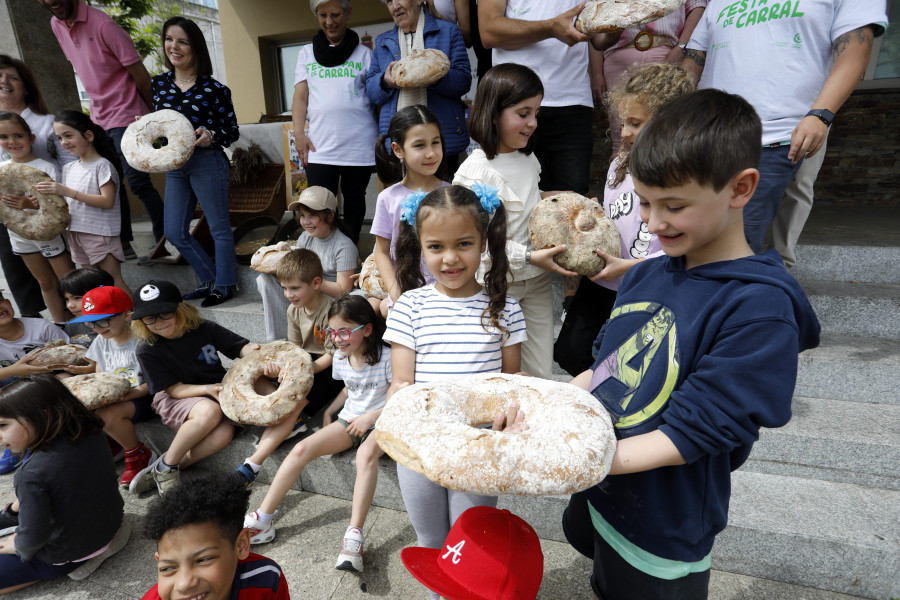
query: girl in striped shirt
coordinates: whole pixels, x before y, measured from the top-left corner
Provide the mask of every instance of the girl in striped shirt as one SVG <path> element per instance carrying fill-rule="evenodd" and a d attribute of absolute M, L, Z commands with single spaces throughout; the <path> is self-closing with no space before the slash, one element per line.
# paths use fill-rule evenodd
<path fill-rule="evenodd" d="M 397 277 L 404 292 L 389 313 L 385 340 L 392 343 L 392 392 L 404 385 L 472 374 L 493 372 L 516 373 L 520 367 L 520 345 L 526 338 L 524 317 L 518 303 L 507 295 L 506 214 L 495 189 L 476 182 L 471 190 L 459 185 L 439 188 L 429 193 L 411 193 L 402 203 L 401 222 L 397 251 Z M 464 493 L 444 488 L 412 470 L 398 465 L 398 479 L 406 507 L 421 547 L 440 548 L 457 517 L 471 506 L 495 506 L 497 498 Z M 474 277 L 487 247 L 492 263 L 481 286 Z M 426 286 L 420 268 L 420 255 L 436 282 Z"/>

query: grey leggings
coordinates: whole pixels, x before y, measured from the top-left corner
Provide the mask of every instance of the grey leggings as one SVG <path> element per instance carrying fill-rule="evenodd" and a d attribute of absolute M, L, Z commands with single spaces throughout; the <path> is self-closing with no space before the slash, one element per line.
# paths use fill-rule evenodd
<path fill-rule="evenodd" d="M 418 538 L 418 546 L 429 548 L 442 548 L 445 540 L 455 520 L 468 509 L 475 506 L 487 506 L 496 507 L 497 497 L 476 495 L 450 490 L 432 482 L 424 476 L 398 464 L 397 469 L 399 484 L 408 514 Z M 439 598 L 438 594 L 430 592 L 433 599 Z"/>

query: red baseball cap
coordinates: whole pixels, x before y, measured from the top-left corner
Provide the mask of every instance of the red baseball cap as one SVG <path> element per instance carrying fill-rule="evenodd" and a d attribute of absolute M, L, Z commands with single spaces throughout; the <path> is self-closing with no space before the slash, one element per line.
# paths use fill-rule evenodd
<path fill-rule="evenodd" d="M 522 519 L 508 511 L 485 506 L 469 508 L 455 521 L 442 549 L 414 547 L 403 549 L 400 557 L 410 573 L 426 587 L 449 600 L 535 600 L 543 576 L 543 555 L 538 537 L 532 527 Z"/>
<path fill-rule="evenodd" d="M 120 288 L 113 286 L 100 286 L 85 293 L 82 299 L 82 306 L 83 312 L 82 316 L 69 321 L 69 323 L 90 322 L 110 317 L 114 315 L 129 311 L 133 308 L 133 302 L 130 296 Z"/>

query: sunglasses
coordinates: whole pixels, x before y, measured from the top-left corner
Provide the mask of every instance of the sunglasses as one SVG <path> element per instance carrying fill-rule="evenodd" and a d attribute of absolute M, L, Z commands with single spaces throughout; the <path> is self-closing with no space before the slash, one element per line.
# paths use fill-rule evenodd
<path fill-rule="evenodd" d="M 87 326 L 93 329 L 98 329 L 96 328 L 104 329 L 110 326 L 111 320 L 123 313 L 117 313 L 107 318 L 99 319 L 94 321 L 90 321 L 86 322 Z"/>
<path fill-rule="evenodd" d="M 175 312 L 171 312 L 167 313 L 161 313 L 157 315 L 151 315 L 140 318 L 145 325 L 151 325 L 155 324 L 158 320 L 162 320 L 166 321 L 171 319 L 175 316 Z"/>
<path fill-rule="evenodd" d="M 335 339 L 336 338 L 342 341 L 348 341 L 353 333 L 365 327 L 365 324 L 358 326 L 352 330 L 344 329 L 334 330 L 336 329 L 328 328 L 324 329 L 323 332 L 327 338 Z"/>

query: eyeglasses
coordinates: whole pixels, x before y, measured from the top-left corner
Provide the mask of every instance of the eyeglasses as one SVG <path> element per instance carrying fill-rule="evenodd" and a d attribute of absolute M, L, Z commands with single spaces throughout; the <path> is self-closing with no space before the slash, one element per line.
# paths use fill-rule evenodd
<path fill-rule="evenodd" d="M 328 328 L 324 329 L 323 332 L 327 337 L 332 339 L 337 338 L 342 341 L 346 341 L 350 339 L 351 334 L 365 327 L 365 324 L 358 326 L 352 330 L 344 329 L 334 330 L 336 329 Z"/>
<path fill-rule="evenodd" d="M 87 321 L 87 326 L 93 329 L 101 328 L 105 328 L 110 327 L 111 319 L 123 313 L 116 313 L 108 318 L 95 320 L 96 321 Z"/>
<path fill-rule="evenodd" d="M 175 316 L 175 312 L 171 312 L 167 313 L 161 313 L 157 315 L 151 315 L 140 318 L 144 324 L 149 326 L 155 324 L 159 320 L 164 320 L 166 321 L 171 319 Z"/>

